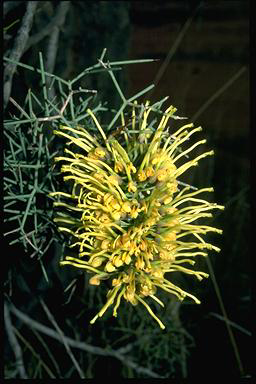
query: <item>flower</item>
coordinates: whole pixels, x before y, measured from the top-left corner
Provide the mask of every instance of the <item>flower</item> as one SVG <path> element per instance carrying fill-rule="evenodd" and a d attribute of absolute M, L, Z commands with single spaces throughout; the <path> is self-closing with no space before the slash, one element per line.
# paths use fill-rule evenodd
<path fill-rule="evenodd" d="M 67 146 L 74 145 L 75 151 L 65 148 L 66 155 L 54 159 L 63 163 L 61 170 L 64 174 L 64 181 L 70 181 L 72 185 L 70 193 L 54 192 L 50 196 L 59 196 L 66 201 L 54 202 L 55 206 L 66 209 L 66 213 L 61 212 L 54 220 L 59 224 L 59 230 L 71 235 L 73 241 L 70 247 L 78 247 L 76 257 L 66 256 L 61 265 L 70 265 L 93 274 L 89 281 L 93 285 L 99 285 L 105 280 L 110 280 L 112 288 L 108 291 L 106 303 L 91 321 L 92 325 L 113 304 L 113 315 L 117 317 L 117 310 L 122 299 L 134 305 L 143 304 L 163 330 L 164 325 L 151 309 L 146 301 L 148 296 L 163 306 L 165 306 L 156 295 L 158 288 L 177 296 L 180 301 L 189 296 L 198 304 L 200 302 L 196 297 L 172 283 L 166 273 L 177 271 L 196 276 L 200 280 L 209 274 L 186 267 L 186 264 L 194 265 L 196 255 L 207 256 L 206 250 L 214 250 L 218 252 L 220 249 L 204 241 L 202 236 L 208 232 L 223 233 L 220 229 L 195 223 L 199 219 L 213 216 L 209 212 L 214 209 L 224 209 L 224 207 L 200 198 L 203 192 L 212 192 L 214 188 L 205 188 L 194 190 L 179 181 L 179 176 L 192 167 L 197 165 L 200 159 L 213 155 L 213 151 L 206 152 L 188 161 L 185 156 L 199 145 L 204 144 L 205 140 L 199 141 L 182 151 L 181 145 L 202 128 L 187 124 L 178 129 L 175 133 L 169 134 L 166 128 L 168 121 L 174 114 L 177 109 L 172 106 L 167 108 L 156 129 L 149 125 L 148 119 L 151 108 L 148 102 L 138 120 L 135 112 L 136 104 L 132 107 L 131 120 L 132 130 L 118 131 L 118 138 L 113 134 L 107 137 L 91 109 L 87 111 L 101 134 L 96 138 L 80 125 L 75 128 L 61 125 L 54 133 L 68 140 Z M 180 159 L 186 160 L 181 165 L 177 165 Z"/>

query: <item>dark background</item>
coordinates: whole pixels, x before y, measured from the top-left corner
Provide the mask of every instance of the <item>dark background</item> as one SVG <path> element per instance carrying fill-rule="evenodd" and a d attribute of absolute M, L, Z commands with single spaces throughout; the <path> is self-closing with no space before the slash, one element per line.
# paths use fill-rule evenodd
<path fill-rule="evenodd" d="M 223 236 L 213 237 L 213 242 L 222 249 L 219 254 L 210 253 L 210 259 L 228 317 L 235 324 L 232 328 L 243 369 L 243 375 L 250 374 L 252 367 L 250 348 L 251 317 L 250 308 L 250 257 L 249 242 L 250 220 L 249 179 L 249 77 L 248 63 L 249 59 L 249 1 L 225 1 L 126 1 L 72 2 L 65 23 L 60 32 L 58 52 L 54 72 L 58 75 L 68 79 L 73 77 L 86 67 L 96 62 L 104 47 L 108 47 L 108 59 L 115 60 L 154 58 L 160 60 L 152 63 L 125 66 L 119 80 L 128 97 L 156 81 L 156 86 L 147 97 L 154 102 L 169 94 L 169 102 L 178 108 L 178 116 L 184 116 L 202 126 L 204 135 L 207 139 L 207 147 L 215 149 L 215 158 L 206 160 L 195 172 L 187 176 L 186 182 L 200 187 L 214 185 L 214 201 L 226 206 L 225 212 L 217 213 L 212 225 L 223 229 Z M 212 376 L 240 377 L 241 373 L 211 278 L 201 283 L 191 284 L 193 291 L 203 301 L 200 306 L 183 304 L 180 309 L 180 316 L 183 326 L 194 338 L 195 346 L 187 357 L 188 377 L 194 378 Z M 38 87 L 22 69 L 14 78 L 16 83 L 11 95 L 16 99 L 21 99 L 29 86 Z M 104 76 L 99 76 L 85 86 L 102 90 L 102 98 L 117 103 L 111 87 Z M 23 308 L 25 302 L 39 288 L 26 269 L 20 274 L 31 283 L 30 294 L 14 291 L 12 301 Z M 38 60 L 38 52 L 46 48 L 46 40 L 42 40 L 25 52 L 20 61 L 35 65 Z M 38 22 L 32 31 L 38 31 L 45 20 L 50 20 L 60 2 L 54 2 L 51 8 L 47 2 L 40 2 L 45 4 Z M 6 14 L 5 26 L 24 15 L 26 2 L 21 2 Z M 61 297 L 63 288 L 60 282 L 53 280 L 53 287 L 45 292 L 45 298 L 50 297 L 53 291 L 57 299 Z M 11 47 L 12 39 L 18 29 L 18 25 L 10 32 L 12 37 L 6 44 L 6 53 Z M 113 360 L 105 359 L 103 364 L 114 377 L 112 370 Z M 204 259 L 201 263 L 203 270 L 208 270 Z M 7 351 L 7 357 L 12 355 Z M 204 107 L 211 98 L 208 106 Z"/>
<path fill-rule="evenodd" d="M 249 300 L 250 294 L 250 263 L 249 243 L 250 223 L 249 174 L 249 74 L 248 69 L 221 94 L 196 118 L 195 122 L 202 126 L 208 139 L 208 146 L 214 148 L 216 154 L 210 168 L 197 170 L 192 176 L 196 181 L 195 185 L 213 185 L 215 189 L 215 200 L 225 205 L 226 209 L 213 223 L 223 229 L 223 237 L 215 240 L 222 250 L 220 254 L 211 254 L 210 259 L 214 265 L 215 274 L 229 319 L 247 329 L 251 329 Z M 152 95 L 152 100 L 157 100 L 166 95 L 170 95 L 170 100 L 178 109 L 179 115 L 191 118 L 196 115 L 202 105 L 227 83 L 243 66 L 248 66 L 249 50 L 249 27 L 248 23 L 249 5 L 247 1 L 204 1 L 198 10 Z M 129 67 L 130 89 L 131 94 L 137 89 L 150 83 L 155 77 L 185 23 L 191 16 L 200 2 L 181 1 L 166 1 L 154 6 L 152 2 L 133 2 L 130 9 L 131 31 L 131 40 L 130 53 L 131 57 L 160 58 L 160 61 L 150 65 L 144 65 L 141 73 L 136 66 Z M 221 314 L 220 307 L 212 284 L 209 280 L 204 286 L 201 306 L 181 306 L 181 316 L 187 328 L 195 338 L 196 346 L 189 361 L 189 373 L 195 377 L 210 372 L 216 376 L 236 374 L 237 365 L 224 321 L 208 315 L 212 312 Z M 249 369 L 251 361 L 248 351 L 249 337 L 233 327 L 234 334 L 245 370 Z"/>

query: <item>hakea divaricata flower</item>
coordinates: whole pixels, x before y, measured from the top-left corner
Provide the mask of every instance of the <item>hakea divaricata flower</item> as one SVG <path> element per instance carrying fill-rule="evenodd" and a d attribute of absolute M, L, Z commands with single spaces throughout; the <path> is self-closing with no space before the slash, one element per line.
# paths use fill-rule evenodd
<path fill-rule="evenodd" d="M 91 321 L 91 323 L 103 315 L 110 306 L 114 304 L 113 315 L 117 317 L 117 310 L 122 298 L 134 305 L 141 302 L 164 330 L 164 325 L 152 311 L 145 299 L 149 296 L 161 305 L 164 305 L 156 295 L 158 287 L 175 295 L 181 300 L 188 296 L 197 303 L 201 303 L 196 297 L 175 285 L 166 277 L 166 273 L 177 271 L 196 276 L 199 280 L 209 275 L 183 265 L 193 265 L 195 255 L 207 256 L 206 250 L 214 250 L 218 252 L 218 248 L 204 241 L 202 236 L 210 231 L 219 233 L 223 231 L 207 225 L 195 224 L 196 220 L 213 215 L 208 211 L 225 208 L 201 198 L 203 192 L 212 192 L 214 188 L 205 188 L 193 191 L 189 186 L 178 188 L 178 177 L 190 168 L 197 165 L 199 160 L 207 156 L 213 155 L 213 151 L 206 152 L 188 161 L 185 156 L 199 145 L 204 144 L 205 140 L 198 141 L 182 152 L 180 146 L 188 140 L 195 132 L 201 131 L 201 127 L 194 128 L 192 123 L 185 125 L 172 134 L 167 134 L 166 126 L 169 119 L 177 110 L 171 105 L 165 112 L 156 130 L 148 125 L 148 117 L 151 110 L 148 102 L 140 118 L 136 117 L 135 106 L 131 110 L 131 129 L 119 133 L 119 137 L 113 134 L 107 137 L 92 111 L 87 110 L 99 132 L 99 137 L 94 137 L 82 127 L 72 128 L 64 125 L 54 133 L 69 140 L 67 145 L 74 144 L 77 151 L 65 148 L 66 157 L 58 157 L 54 160 L 63 162 L 61 170 L 65 175 L 64 181 L 72 181 L 72 189 L 71 193 L 55 192 L 50 196 L 61 196 L 67 202 L 54 202 L 55 206 L 66 208 L 66 215 L 62 212 L 54 219 L 59 225 L 59 230 L 70 234 L 74 240 L 70 247 L 78 247 L 78 257 L 67 256 L 61 265 L 69 264 L 93 274 L 89 281 L 93 285 L 99 285 L 103 280 L 110 279 L 112 288 L 108 291 L 106 303 Z M 186 160 L 182 165 L 177 165 L 180 159 Z M 126 125 L 122 114 L 122 126 Z"/>

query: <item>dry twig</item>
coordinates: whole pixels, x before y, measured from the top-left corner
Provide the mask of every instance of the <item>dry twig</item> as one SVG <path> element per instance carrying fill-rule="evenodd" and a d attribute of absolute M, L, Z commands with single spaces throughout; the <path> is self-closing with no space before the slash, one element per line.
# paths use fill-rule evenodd
<path fill-rule="evenodd" d="M 60 3 L 57 13 L 56 18 L 57 16 L 58 23 L 53 27 L 52 32 L 49 36 L 49 41 L 47 50 L 47 54 L 46 67 L 47 72 L 53 73 L 58 49 L 58 43 L 60 30 L 63 25 L 64 25 L 66 16 L 69 8 L 70 2 L 68 1 L 64 1 Z M 49 89 L 49 98 L 53 100 L 55 96 L 55 92 L 53 87 Z M 48 76 L 46 79 L 46 85 L 49 86 L 50 82 L 50 80 Z"/>
<path fill-rule="evenodd" d="M 27 50 L 32 46 L 39 43 L 43 38 L 51 34 L 54 28 L 56 27 L 60 27 L 63 25 L 68 9 L 69 9 L 70 1 L 61 1 L 57 9 L 56 14 L 49 23 L 45 27 L 41 29 L 41 31 L 36 34 L 35 35 L 30 37 L 28 41 L 26 46 L 26 50 Z"/>
<path fill-rule="evenodd" d="M 23 55 L 29 37 L 29 33 L 31 29 L 34 15 L 37 7 L 38 1 L 28 1 L 27 4 L 27 9 L 25 14 L 22 20 L 22 23 L 14 43 L 14 46 L 9 57 L 13 61 L 19 62 L 22 55 Z M 4 109 L 8 103 L 11 92 L 12 86 L 12 79 L 16 69 L 17 64 L 11 63 L 11 62 L 6 65 L 4 72 Z"/>
<path fill-rule="evenodd" d="M 41 298 L 40 302 L 48 318 L 54 326 L 56 330 L 60 336 L 61 340 L 63 343 L 67 352 L 71 359 L 75 367 L 78 372 L 79 376 L 84 379 L 84 374 L 77 361 L 75 358 L 75 357 L 71 350 L 69 345 L 66 341 L 65 337 L 62 331 L 55 320 L 53 316 L 46 305 L 42 299 Z"/>
<path fill-rule="evenodd" d="M 22 351 L 19 344 L 17 339 L 13 331 L 13 327 L 11 321 L 10 313 L 8 304 L 5 301 L 4 306 L 4 318 L 6 330 L 10 344 L 11 347 L 15 355 L 17 368 L 22 379 L 26 379 L 28 378 L 25 370 L 23 360 Z"/>
<path fill-rule="evenodd" d="M 104 349 L 100 347 L 90 345 L 90 344 L 73 339 L 63 335 L 66 344 L 71 347 L 79 349 L 95 355 L 105 356 L 109 356 L 114 357 L 121 361 L 125 365 L 129 366 L 137 372 L 146 374 L 150 377 L 157 378 L 162 378 L 162 376 L 156 373 L 149 369 L 142 367 L 135 363 L 121 352 L 127 352 L 124 346 L 124 348 L 118 350 Z M 13 304 L 9 304 L 10 311 L 24 323 L 30 327 L 37 330 L 42 333 L 59 341 L 59 342 L 63 342 L 63 338 L 61 337 L 59 333 L 48 327 L 32 319 L 21 311 L 16 308 Z M 130 350 L 130 347 L 126 349 Z"/>

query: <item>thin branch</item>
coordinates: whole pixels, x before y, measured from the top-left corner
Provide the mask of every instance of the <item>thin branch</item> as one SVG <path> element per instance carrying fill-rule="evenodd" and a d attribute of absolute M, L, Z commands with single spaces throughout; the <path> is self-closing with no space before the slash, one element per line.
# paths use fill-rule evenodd
<path fill-rule="evenodd" d="M 188 19 L 185 23 L 178 35 L 174 43 L 171 47 L 165 59 L 159 69 L 153 81 L 154 86 L 156 87 L 149 93 L 147 97 L 152 97 L 152 95 L 155 89 L 167 68 L 171 60 L 175 54 L 183 39 L 193 20 L 195 16 L 201 7 L 202 6 L 202 2 L 200 2 L 198 6 L 195 9 L 193 13 Z"/>
<path fill-rule="evenodd" d="M 44 340 L 43 338 L 38 332 L 33 329 L 32 330 L 32 331 L 38 339 L 39 341 L 42 345 L 49 356 L 54 366 L 59 379 L 62 378 L 62 374 L 61 373 L 60 368 L 51 351 L 47 344 Z"/>
<path fill-rule="evenodd" d="M 228 318 L 227 314 L 222 297 L 217 281 L 215 275 L 209 256 L 206 259 L 209 271 L 214 288 L 220 307 L 227 329 L 229 337 L 234 353 L 241 376 L 245 375 L 244 374 L 244 370 L 235 338 L 232 330 L 230 325 L 230 321 Z"/>
<path fill-rule="evenodd" d="M 18 103 L 11 97 L 9 97 L 9 100 L 21 113 L 20 119 L 23 115 L 24 116 L 29 119 L 30 119 L 30 117 Z"/>
<path fill-rule="evenodd" d="M 227 89 L 246 71 L 247 68 L 248 67 L 244 66 L 234 75 L 220 88 L 204 103 L 194 115 L 191 119 L 192 122 L 195 122 L 198 118 L 214 101 Z"/>
<path fill-rule="evenodd" d="M 14 60 L 18 62 L 23 54 L 29 37 L 29 33 L 31 29 L 34 16 L 37 7 L 38 1 L 28 1 L 27 4 L 27 9 L 22 21 L 21 25 L 14 43 L 14 46 L 8 59 Z M 12 79 L 16 69 L 17 65 L 13 63 L 9 63 L 5 68 L 4 73 L 4 109 L 8 103 L 11 92 L 12 86 Z"/>
<path fill-rule="evenodd" d="M 20 339 L 24 344 L 25 348 L 31 351 L 32 355 L 38 360 L 38 366 L 42 366 L 48 374 L 52 380 L 56 378 L 52 371 L 51 370 L 43 360 L 40 355 L 41 354 L 38 354 L 26 339 L 22 335 L 15 327 L 14 330 L 15 333 Z M 37 369 L 36 367 L 35 371 L 36 373 L 36 369 Z M 35 376 L 35 372 L 34 375 L 32 376 Z"/>
<path fill-rule="evenodd" d="M 79 349 L 95 355 L 108 356 L 114 357 L 122 361 L 122 363 L 131 367 L 136 371 L 141 373 L 145 372 L 148 376 L 158 378 L 163 378 L 163 376 L 157 374 L 149 369 L 139 366 L 128 358 L 122 355 L 119 350 L 104 349 L 99 347 L 90 345 L 90 344 L 72 339 L 66 336 L 64 336 L 66 343 L 71 347 Z M 59 341 L 62 342 L 62 338 L 57 332 L 50 328 L 32 319 L 21 311 L 16 308 L 13 304 L 9 304 L 10 311 L 24 323 L 30 327 L 39 331 Z"/>
<path fill-rule="evenodd" d="M 65 1 L 60 4 L 58 11 L 60 15 L 59 18 L 59 23 L 54 26 L 52 32 L 49 37 L 49 41 L 47 50 L 47 54 L 46 67 L 47 72 L 53 73 L 55 65 L 58 48 L 58 43 L 60 30 L 63 25 L 64 25 L 65 21 L 66 15 L 68 11 L 70 3 L 69 1 Z M 50 99 L 54 99 L 55 95 L 55 91 L 53 86 L 49 90 L 49 95 Z M 48 76 L 46 79 L 46 84 L 49 88 L 50 83 L 50 79 Z"/>
<path fill-rule="evenodd" d="M 232 326 L 245 334 L 249 336 L 252 336 L 252 333 L 243 327 L 234 322 L 229 320 L 228 318 L 227 320 L 231 326 Z M 209 315 L 217 318 L 218 319 L 224 321 L 222 320 L 226 321 L 226 319 L 222 316 L 216 313 L 212 312 L 210 312 Z"/>
<path fill-rule="evenodd" d="M 157 374 L 151 370 L 150 369 L 139 366 L 138 364 L 128 359 L 127 358 L 126 356 L 115 354 L 114 356 L 118 359 L 124 364 L 133 369 L 137 372 L 141 374 L 145 374 L 151 377 L 156 378 L 162 378 L 164 377 Z"/>
<path fill-rule="evenodd" d="M 71 350 L 69 345 L 66 341 L 65 337 L 62 331 L 55 320 L 53 316 L 46 305 L 42 299 L 40 299 L 40 302 L 48 318 L 54 326 L 60 337 L 64 345 L 67 352 L 71 359 L 79 374 L 80 378 L 85 378 L 84 374 L 80 367 Z"/>
<path fill-rule="evenodd" d="M 20 376 L 23 380 L 28 378 L 25 370 L 23 360 L 22 351 L 19 344 L 17 339 L 13 331 L 13 326 L 12 326 L 10 314 L 8 305 L 5 301 L 4 306 L 4 318 L 6 330 L 10 344 L 11 347 L 14 353 L 16 360 L 16 365 L 19 372 Z"/>
<path fill-rule="evenodd" d="M 57 53 L 58 47 L 59 33 L 60 29 L 56 26 L 53 30 L 52 34 L 50 35 L 48 47 L 47 51 L 46 70 L 52 74 L 54 70 Z M 49 77 L 47 77 L 46 80 L 46 86 L 48 87 L 49 93 L 49 99 L 53 100 L 56 96 L 54 86 L 49 87 L 51 82 Z"/>
<path fill-rule="evenodd" d="M 68 9 L 69 9 L 70 1 L 61 1 L 57 9 L 56 14 L 48 24 L 44 27 L 38 33 L 33 36 L 30 37 L 28 41 L 26 46 L 26 50 L 27 50 L 32 46 L 39 43 L 42 39 L 51 34 L 55 26 L 56 27 L 60 27 L 63 25 Z"/>
<path fill-rule="evenodd" d="M 33 120 L 41 122 L 47 121 L 51 121 L 57 119 L 63 118 L 63 114 L 73 94 L 78 93 L 97 93 L 97 91 L 95 90 L 88 90 L 79 88 L 79 90 L 75 90 L 71 91 L 64 103 L 60 111 L 60 114 L 57 115 L 40 118 L 38 118 L 34 117 L 34 118 L 30 120 L 30 118 L 18 103 L 11 97 L 10 96 L 9 101 L 13 103 L 21 112 L 23 115 L 27 116 L 29 122 Z"/>

